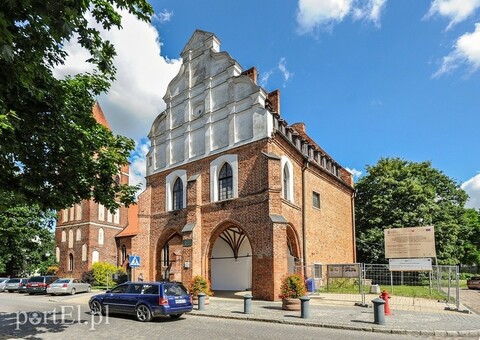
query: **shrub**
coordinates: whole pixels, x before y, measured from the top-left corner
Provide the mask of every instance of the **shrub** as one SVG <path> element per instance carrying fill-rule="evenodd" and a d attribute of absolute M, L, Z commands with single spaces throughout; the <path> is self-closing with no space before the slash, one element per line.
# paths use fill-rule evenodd
<path fill-rule="evenodd" d="M 209 296 L 213 295 L 212 291 L 210 289 L 210 283 L 203 277 L 199 275 L 196 275 L 192 280 L 190 285 L 189 288 L 190 293 L 194 296 L 196 296 L 201 292 L 202 292 Z"/>
<path fill-rule="evenodd" d="M 306 294 L 306 290 L 304 278 L 298 274 L 291 274 L 285 276 L 282 280 L 281 288 L 281 293 L 280 298 L 300 298 Z"/>
<path fill-rule="evenodd" d="M 93 285 L 94 281 L 93 271 L 91 270 L 85 272 L 84 273 L 83 271 L 81 279 L 82 281 L 91 284 L 89 285 Z"/>
<path fill-rule="evenodd" d="M 112 274 L 125 274 L 124 270 L 120 267 L 116 267 L 115 265 L 109 263 L 101 262 L 97 262 L 92 265 L 92 269 L 94 280 L 94 285 L 104 286 L 108 283 L 113 283 Z"/>
<path fill-rule="evenodd" d="M 59 268 L 57 265 L 52 265 L 47 268 L 47 275 L 54 275 L 58 272 Z"/>

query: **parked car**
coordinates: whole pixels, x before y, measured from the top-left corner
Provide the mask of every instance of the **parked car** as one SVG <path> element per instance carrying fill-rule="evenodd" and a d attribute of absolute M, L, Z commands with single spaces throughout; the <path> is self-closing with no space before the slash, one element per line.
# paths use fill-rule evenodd
<path fill-rule="evenodd" d="M 468 279 L 467 280 L 467 285 L 468 289 L 480 289 L 480 276 L 475 276 Z"/>
<path fill-rule="evenodd" d="M 18 293 L 26 293 L 26 288 L 29 278 L 25 278 L 27 279 L 21 279 L 21 283 L 20 281 L 18 288 Z"/>
<path fill-rule="evenodd" d="M 8 278 L 0 278 L 0 292 L 3 292 L 6 284 L 6 281 L 10 279 Z"/>
<path fill-rule="evenodd" d="M 48 285 L 46 290 L 47 294 L 55 295 L 60 294 L 69 294 L 73 295 L 77 293 L 86 292 L 91 292 L 91 285 L 80 280 L 73 278 L 60 278 Z"/>
<path fill-rule="evenodd" d="M 23 284 L 23 285 L 27 283 L 28 279 L 26 278 L 12 278 L 8 280 L 7 279 L 5 287 L 5 291 L 9 291 L 7 292 L 12 293 L 19 290 L 20 285 Z"/>
<path fill-rule="evenodd" d="M 187 290 L 181 283 L 175 282 L 127 282 L 117 286 L 103 294 L 99 294 L 92 297 L 89 302 L 89 306 L 93 314 L 103 314 L 115 313 L 135 315 L 139 321 L 146 322 L 157 316 L 168 315 L 173 319 L 178 319 L 183 313 L 190 312 L 193 308 L 191 296 Z"/>
<path fill-rule="evenodd" d="M 30 295 L 34 294 L 35 293 L 46 293 L 47 285 L 51 284 L 54 281 L 58 279 L 58 277 L 56 276 L 34 276 L 29 279 L 29 280 L 26 287 L 26 292 Z"/>

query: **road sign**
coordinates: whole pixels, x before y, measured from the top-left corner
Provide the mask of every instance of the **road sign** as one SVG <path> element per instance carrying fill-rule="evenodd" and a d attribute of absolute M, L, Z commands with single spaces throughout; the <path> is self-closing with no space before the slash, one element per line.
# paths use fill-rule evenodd
<path fill-rule="evenodd" d="M 141 260 L 140 256 L 134 255 L 130 255 L 129 258 L 129 263 L 130 267 L 134 268 L 136 267 L 140 267 Z"/>

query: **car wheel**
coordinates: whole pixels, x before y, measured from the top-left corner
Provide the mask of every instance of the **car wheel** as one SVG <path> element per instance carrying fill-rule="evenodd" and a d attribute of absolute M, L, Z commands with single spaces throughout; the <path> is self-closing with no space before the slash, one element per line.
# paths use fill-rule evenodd
<path fill-rule="evenodd" d="M 33 293 L 31 292 L 27 293 L 30 295 L 33 295 Z"/>
<path fill-rule="evenodd" d="M 170 317 L 173 319 L 179 319 L 180 318 L 182 314 L 170 314 Z"/>
<path fill-rule="evenodd" d="M 99 301 L 95 300 L 93 300 L 90 306 L 91 314 L 96 315 L 104 315 L 103 309 Z"/>
<path fill-rule="evenodd" d="M 75 295 L 76 291 L 75 287 L 74 289 L 73 287 L 70 293 L 71 295 Z"/>
<path fill-rule="evenodd" d="M 149 309 L 146 305 L 142 304 L 136 307 L 136 316 L 139 321 L 146 322 L 150 321 L 152 319 L 152 315 Z"/>

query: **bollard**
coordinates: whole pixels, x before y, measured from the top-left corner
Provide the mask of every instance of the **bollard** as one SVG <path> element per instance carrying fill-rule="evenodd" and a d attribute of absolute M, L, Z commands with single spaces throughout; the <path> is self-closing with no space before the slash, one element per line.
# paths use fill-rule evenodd
<path fill-rule="evenodd" d="M 301 302 L 301 318 L 305 318 L 305 319 L 309 318 L 310 314 L 309 302 L 310 298 L 309 296 L 303 296 L 299 298 Z"/>
<path fill-rule="evenodd" d="M 385 302 L 386 301 L 381 298 L 377 298 L 373 300 L 372 301 L 374 305 L 373 307 L 374 309 L 374 322 L 375 324 L 384 325 L 385 323 L 385 313 L 384 308 Z"/>
<path fill-rule="evenodd" d="M 200 311 L 204 311 L 205 309 L 205 300 L 206 294 L 202 292 L 201 291 L 198 295 L 198 310 Z"/>
<path fill-rule="evenodd" d="M 243 296 L 244 300 L 244 314 L 251 314 L 252 312 L 252 300 L 253 296 L 251 295 L 245 295 Z"/>

